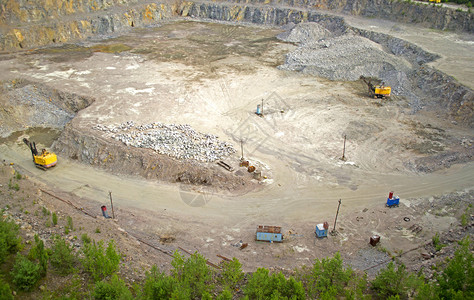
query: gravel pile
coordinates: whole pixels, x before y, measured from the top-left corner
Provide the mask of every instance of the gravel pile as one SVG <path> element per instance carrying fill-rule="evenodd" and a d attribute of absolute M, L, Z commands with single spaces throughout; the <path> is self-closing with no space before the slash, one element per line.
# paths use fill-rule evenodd
<path fill-rule="evenodd" d="M 327 38 L 334 37 L 334 34 L 322 26 L 316 23 L 309 22 L 307 23 L 300 23 L 297 25 L 294 24 L 288 25 L 285 29 L 288 30 L 278 35 L 277 38 L 286 42 L 296 43 L 305 46 L 309 46 L 313 45 L 319 41 Z"/>
<path fill-rule="evenodd" d="M 411 71 L 411 64 L 405 59 L 386 52 L 381 45 L 351 32 L 341 35 L 334 35 L 322 26 L 316 23 L 300 23 L 288 31 L 278 36 L 282 40 L 298 44 L 298 48 L 287 54 L 285 64 L 279 67 L 280 69 L 303 72 L 327 78 L 333 80 L 354 81 L 359 79 L 361 75 L 368 77 L 379 78 L 392 87 L 392 91 L 397 94 L 410 94 L 403 87 L 408 85 L 406 74 Z"/>
<path fill-rule="evenodd" d="M 163 124 L 158 122 L 136 126 L 132 120 L 117 126 L 111 125 L 107 126 L 101 125 L 94 126 L 93 129 L 111 133 L 113 138 L 124 143 L 129 146 L 152 149 L 162 154 L 179 159 L 190 159 L 202 162 L 213 162 L 236 152 L 233 146 L 225 142 L 219 141 L 217 136 L 201 133 L 192 129 L 190 125 Z"/>

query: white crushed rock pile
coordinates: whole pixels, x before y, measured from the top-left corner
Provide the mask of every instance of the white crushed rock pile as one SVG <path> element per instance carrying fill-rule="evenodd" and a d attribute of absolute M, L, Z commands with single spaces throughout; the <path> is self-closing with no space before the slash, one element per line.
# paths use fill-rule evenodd
<path fill-rule="evenodd" d="M 298 48 L 286 55 L 286 63 L 279 68 L 287 70 L 298 71 L 324 77 L 333 80 L 347 80 L 351 81 L 358 80 L 360 76 L 380 78 L 384 80 L 387 84 L 397 85 L 400 77 L 406 77 L 402 74 L 410 71 L 411 64 L 404 59 L 388 53 L 383 50 L 382 46 L 366 38 L 354 34 L 350 32 L 344 35 L 334 36 L 326 29 L 316 23 L 300 23 L 288 32 L 279 36 L 280 39 L 298 44 Z"/>
<path fill-rule="evenodd" d="M 213 162 L 236 152 L 233 146 L 225 142 L 219 141 L 217 136 L 201 133 L 196 131 L 189 125 L 164 124 L 157 122 L 141 125 L 135 125 L 133 121 L 128 121 L 117 126 L 113 125 L 95 125 L 93 129 L 102 131 L 112 133 L 111 137 L 126 144 L 126 145 L 141 148 L 148 148 L 177 159 L 190 159 L 202 162 Z"/>

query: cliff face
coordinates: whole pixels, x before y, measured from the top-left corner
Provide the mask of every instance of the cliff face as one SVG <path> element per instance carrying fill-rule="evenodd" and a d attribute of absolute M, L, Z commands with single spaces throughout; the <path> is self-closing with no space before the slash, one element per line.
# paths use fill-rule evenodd
<path fill-rule="evenodd" d="M 412 23 L 418 23 L 427 27 L 444 30 L 450 30 L 474 32 L 473 14 L 466 11 L 459 11 L 427 3 L 423 3 L 399 0 L 227 0 L 228 2 L 237 3 L 241 5 L 247 5 L 252 4 L 279 7 L 286 7 L 310 9 L 319 9 L 335 11 L 356 16 L 373 17 L 401 22 Z"/>
<path fill-rule="evenodd" d="M 329 20 L 333 23 L 336 18 L 325 16 L 315 10 L 323 9 L 357 15 L 419 24 L 438 29 L 474 32 L 474 24 L 471 13 L 430 5 L 400 1 L 378 0 L 226 0 L 210 2 L 185 2 L 181 1 L 152 3 L 139 0 L 5 0 L 0 7 L 0 50 L 9 51 L 83 39 L 92 36 L 127 30 L 133 27 L 141 27 L 155 24 L 161 20 L 179 16 L 195 16 L 217 20 L 244 21 L 261 24 L 280 25 L 290 22 L 311 21 L 319 22 Z"/>
<path fill-rule="evenodd" d="M 84 39 L 91 36 L 107 34 L 119 31 L 125 31 L 133 27 L 142 27 L 155 24 L 159 21 L 173 16 L 174 6 L 156 3 L 142 4 L 134 4 L 134 1 L 114 1 L 56 0 L 41 0 L 32 2 L 21 0 L 8 0 L 1 8 L 1 14 L 0 21 L 2 25 L 0 40 L 0 50 L 9 51 L 71 41 Z"/>

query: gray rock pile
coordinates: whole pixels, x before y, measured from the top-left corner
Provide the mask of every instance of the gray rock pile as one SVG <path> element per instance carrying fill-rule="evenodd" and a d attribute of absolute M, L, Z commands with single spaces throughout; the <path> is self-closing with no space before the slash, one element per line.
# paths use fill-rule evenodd
<path fill-rule="evenodd" d="M 177 159 L 190 159 L 202 162 L 213 162 L 236 152 L 233 146 L 225 142 L 219 141 L 218 136 L 201 133 L 196 131 L 189 125 L 164 124 L 159 122 L 141 125 L 136 125 L 133 121 L 129 121 L 116 126 L 112 125 L 107 126 L 98 124 L 93 129 L 111 133 L 111 137 L 126 144 L 126 145 L 141 148 L 148 148 Z"/>
<path fill-rule="evenodd" d="M 277 36 L 282 40 L 298 44 L 298 48 L 287 54 L 285 64 L 279 67 L 282 69 L 302 72 L 324 77 L 333 80 L 358 80 L 361 76 L 381 78 L 387 81 L 387 74 L 396 78 L 401 75 L 398 73 L 409 71 L 411 64 L 404 59 L 388 53 L 383 50 L 382 46 L 368 39 L 350 32 L 342 35 L 335 35 L 317 23 L 300 23 L 289 31 Z"/>

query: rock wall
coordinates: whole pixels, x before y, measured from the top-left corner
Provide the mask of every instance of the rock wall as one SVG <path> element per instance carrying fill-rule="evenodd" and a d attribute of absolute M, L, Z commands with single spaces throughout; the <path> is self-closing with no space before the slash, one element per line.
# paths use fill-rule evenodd
<path fill-rule="evenodd" d="M 444 30 L 449 30 L 474 32 L 473 14 L 467 11 L 461 11 L 427 3 L 416 2 L 400 0 L 220 0 L 222 1 L 234 3 L 241 5 L 261 5 L 279 7 L 285 7 L 310 9 L 328 10 L 357 16 L 372 17 L 407 23 L 416 23 L 426 27 Z"/>
<path fill-rule="evenodd" d="M 135 1 L 100 1 L 72 0 L 67 1 L 59 0 L 45 0 L 32 2 L 23 0 L 8 0 L 6 4 L 1 6 L 2 10 L 0 20 L 1 29 L 0 42 L 0 50 L 9 51 L 31 48 L 58 43 L 64 43 L 76 40 L 81 40 L 93 36 L 104 35 L 129 30 L 133 27 L 142 27 L 156 25 L 160 20 L 172 18 L 177 6 L 173 5 L 156 3 L 138 4 L 133 5 Z"/>
<path fill-rule="evenodd" d="M 202 1 L 186 2 L 179 0 L 172 2 L 145 2 L 141 0 L 5 0 L 0 6 L 0 51 L 8 51 L 31 48 L 46 45 L 84 39 L 91 36 L 109 34 L 114 32 L 128 30 L 132 27 L 140 27 L 154 25 L 161 20 L 178 16 L 197 16 L 216 20 L 243 21 L 261 24 L 280 25 L 290 22 L 310 21 L 323 22 L 327 19 L 336 19 L 314 11 L 324 9 L 349 14 L 386 19 L 400 22 L 415 23 L 437 29 L 474 32 L 473 13 L 407 1 L 373 0 L 225 0 L 209 2 Z"/>

